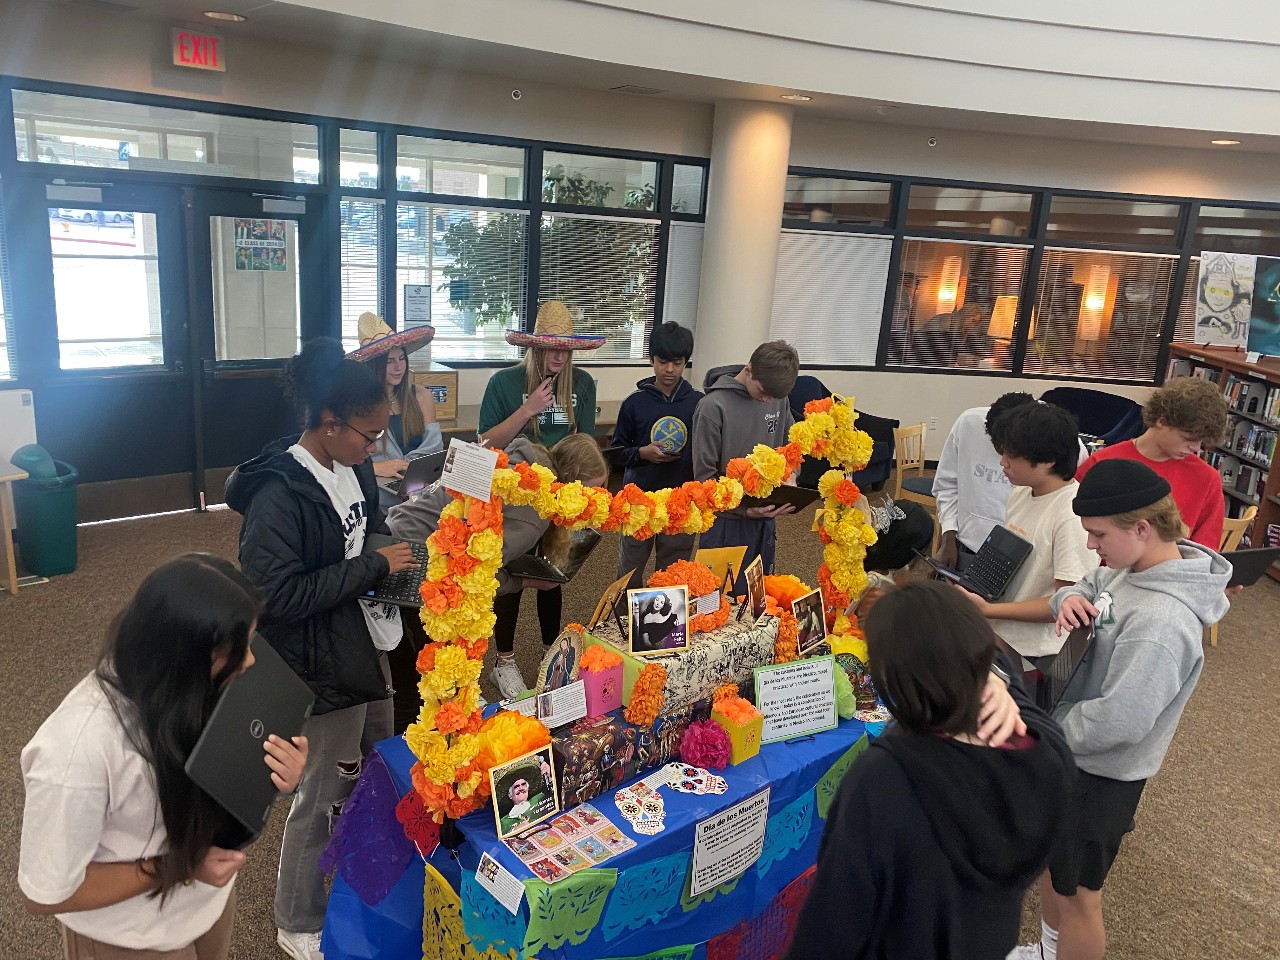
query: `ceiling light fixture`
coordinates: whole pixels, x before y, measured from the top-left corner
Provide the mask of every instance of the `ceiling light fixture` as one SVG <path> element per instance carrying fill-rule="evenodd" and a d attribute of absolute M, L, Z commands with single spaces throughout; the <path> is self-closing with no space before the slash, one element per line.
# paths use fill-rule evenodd
<path fill-rule="evenodd" d="M 210 19 L 229 22 L 243 22 L 247 20 L 246 16 L 236 13 L 220 11 L 214 11 L 204 11 L 203 15 Z"/>
<path fill-rule="evenodd" d="M 1222 146 L 1240 145 L 1242 141 L 1234 139 L 1213 139 L 1210 144 Z"/>
<path fill-rule="evenodd" d="M 811 96 L 800 94 L 789 94 L 787 95 L 782 95 L 781 99 L 789 101 L 802 102 L 807 102 L 812 100 Z"/>

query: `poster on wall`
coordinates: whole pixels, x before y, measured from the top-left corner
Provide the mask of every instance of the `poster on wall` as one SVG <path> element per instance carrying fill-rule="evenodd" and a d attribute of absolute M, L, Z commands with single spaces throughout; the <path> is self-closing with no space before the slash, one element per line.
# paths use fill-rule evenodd
<path fill-rule="evenodd" d="M 1255 265 L 1258 258 L 1251 255 L 1211 252 L 1204 252 L 1201 257 L 1197 285 L 1195 340 L 1197 344 L 1236 347 L 1244 347 L 1249 336 L 1251 312 L 1254 296 Z"/>
<path fill-rule="evenodd" d="M 282 272 L 287 270 L 287 220 L 236 218 L 234 224 L 235 270 L 266 271 Z"/>
<path fill-rule="evenodd" d="M 1280 258 L 1268 257 L 1256 257 L 1252 294 L 1252 307 L 1248 329 L 1247 350 L 1265 355 L 1280 356 Z"/>

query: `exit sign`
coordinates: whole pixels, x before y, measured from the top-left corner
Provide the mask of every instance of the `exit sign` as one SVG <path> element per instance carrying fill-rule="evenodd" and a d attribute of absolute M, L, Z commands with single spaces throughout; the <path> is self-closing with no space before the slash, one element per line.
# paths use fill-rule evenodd
<path fill-rule="evenodd" d="M 174 27 L 172 34 L 172 48 L 174 65 L 197 69 L 225 72 L 225 47 L 222 37 Z"/>

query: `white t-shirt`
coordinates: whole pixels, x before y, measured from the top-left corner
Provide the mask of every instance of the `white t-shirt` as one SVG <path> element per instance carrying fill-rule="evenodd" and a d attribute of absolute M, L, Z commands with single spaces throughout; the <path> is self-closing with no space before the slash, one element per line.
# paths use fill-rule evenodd
<path fill-rule="evenodd" d="M 82 885 L 89 862 L 131 862 L 163 853 L 169 846 L 150 765 L 134 748 L 95 675 L 84 678 L 45 721 L 21 753 L 21 767 L 26 792 L 18 877 L 20 889 L 32 900 L 45 904 L 60 903 Z M 159 898 L 140 895 L 107 907 L 58 915 L 58 919 L 74 932 L 106 943 L 139 950 L 168 951 L 180 949 L 208 931 L 222 914 L 233 885 L 218 888 L 197 881 L 175 887 L 162 906 Z"/>
<path fill-rule="evenodd" d="M 301 444 L 294 444 L 288 451 L 312 474 L 328 495 L 345 531 L 345 559 L 352 559 L 361 555 L 364 545 L 368 520 L 366 501 L 353 469 L 336 462 L 331 470 L 324 467 Z M 359 600 L 372 641 L 379 651 L 394 650 L 403 636 L 399 608 L 391 604 Z"/>
<path fill-rule="evenodd" d="M 1072 502 L 1080 485 L 1074 479 L 1058 490 L 1035 498 L 1027 486 L 1012 487 L 1004 523 L 1010 529 L 1032 543 L 1032 552 L 1001 598 L 1002 601 L 1015 602 L 1049 596 L 1057 589 L 1057 579 L 1074 584 L 1099 565 L 1097 554 L 1087 548 L 1087 536 L 1077 516 L 1072 512 Z M 1056 637 L 1054 624 L 1030 623 L 992 619 L 991 626 L 1002 638 L 1024 656 L 1030 657 L 1054 654 L 1060 649 L 1065 637 Z"/>

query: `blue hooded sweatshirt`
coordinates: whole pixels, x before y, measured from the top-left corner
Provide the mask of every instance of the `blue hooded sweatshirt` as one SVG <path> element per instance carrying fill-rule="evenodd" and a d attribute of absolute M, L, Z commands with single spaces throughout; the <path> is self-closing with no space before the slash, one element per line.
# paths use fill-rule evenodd
<path fill-rule="evenodd" d="M 624 482 L 634 483 L 642 490 L 650 491 L 676 486 L 693 479 L 691 432 L 694 410 L 704 395 L 684 379 L 678 381 L 670 397 L 665 396 L 655 385 L 655 378 L 649 377 L 638 382 L 636 390 L 623 401 L 611 441 L 612 446 L 626 448 Z M 638 449 L 653 441 L 680 458 L 668 463 L 652 463 L 640 458 Z"/>

